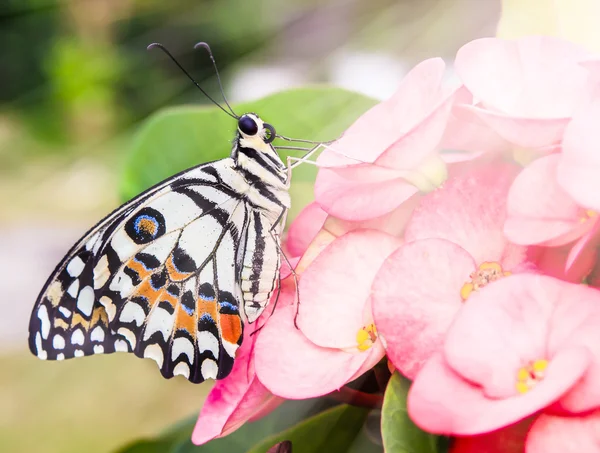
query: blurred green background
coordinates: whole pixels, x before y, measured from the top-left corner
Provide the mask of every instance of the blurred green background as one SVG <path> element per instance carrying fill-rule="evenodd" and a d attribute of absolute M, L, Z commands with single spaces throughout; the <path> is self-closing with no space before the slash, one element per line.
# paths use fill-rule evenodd
<path fill-rule="evenodd" d="M 457 49 L 471 39 L 494 34 L 500 11 L 500 0 L 265 0 L 171 0 L 1 0 L 0 7 L 0 249 L 0 391 L 0 452 L 109 452 L 130 439 L 159 432 L 182 417 L 197 413 L 211 384 L 195 386 L 182 379 L 162 380 L 154 363 L 123 355 L 100 356 L 58 363 L 40 362 L 28 353 L 26 343 L 29 314 L 40 287 L 59 259 L 86 229 L 119 202 L 118 188 L 123 164 L 140 124 L 151 114 L 167 106 L 207 103 L 205 99 L 160 51 L 146 52 L 148 43 L 162 41 L 207 90 L 218 97 L 216 81 L 207 55 L 192 48 L 197 41 L 210 42 L 231 102 L 250 101 L 285 88 L 317 84 L 335 84 L 381 100 L 393 92 L 402 76 L 419 60 L 440 55 L 450 64 Z M 168 149 L 165 154 L 176 154 L 178 149 Z"/>

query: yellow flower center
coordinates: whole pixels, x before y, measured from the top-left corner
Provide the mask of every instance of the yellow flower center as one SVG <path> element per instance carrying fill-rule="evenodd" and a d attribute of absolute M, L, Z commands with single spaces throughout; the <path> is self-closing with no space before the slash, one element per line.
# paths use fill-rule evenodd
<path fill-rule="evenodd" d="M 478 266 L 478 269 L 470 274 L 471 281 L 465 283 L 460 290 L 460 294 L 463 300 L 467 300 L 471 293 L 485 286 L 491 282 L 512 274 L 507 271 L 503 271 L 502 266 L 496 262 L 485 262 Z"/>
<path fill-rule="evenodd" d="M 586 210 L 581 213 L 580 218 L 580 220 L 579 218 L 580 223 L 584 223 L 590 220 L 590 219 L 594 219 L 598 217 L 598 213 L 592 210 Z"/>
<path fill-rule="evenodd" d="M 368 325 L 359 329 L 356 336 L 357 346 L 360 351 L 365 351 L 371 348 L 377 339 L 377 331 L 375 325 L 371 323 Z"/>
<path fill-rule="evenodd" d="M 525 393 L 533 388 L 539 382 L 543 380 L 548 365 L 548 361 L 544 359 L 540 359 L 529 363 L 527 366 L 518 369 L 517 376 L 516 388 L 519 393 Z"/>

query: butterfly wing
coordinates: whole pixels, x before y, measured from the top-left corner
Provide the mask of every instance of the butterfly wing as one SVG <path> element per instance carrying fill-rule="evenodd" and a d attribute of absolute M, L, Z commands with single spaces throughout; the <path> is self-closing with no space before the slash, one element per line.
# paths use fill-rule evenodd
<path fill-rule="evenodd" d="M 175 176 L 146 191 L 109 215 L 87 233 L 70 251 L 51 275 L 37 301 L 31 316 L 29 342 L 31 351 L 42 359 L 56 360 L 93 354 L 126 351 L 155 359 L 165 377 L 181 374 L 193 382 L 226 376 L 231 369 L 236 348 L 241 344 L 243 324 L 239 313 L 240 297 L 238 244 L 245 230 L 248 207 L 238 194 L 222 182 L 220 176 L 232 170 L 228 159 L 199 166 Z"/>

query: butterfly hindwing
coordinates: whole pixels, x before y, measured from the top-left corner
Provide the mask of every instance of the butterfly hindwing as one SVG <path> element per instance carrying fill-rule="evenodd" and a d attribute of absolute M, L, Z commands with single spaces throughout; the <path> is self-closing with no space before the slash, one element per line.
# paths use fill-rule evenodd
<path fill-rule="evenodd" d="M 224 160 L 197 167 L 158 184 L 112 213 L 86 234 L 66 256 L 50 277 L 36 303 L 30 321 L 30 349 L 42 359 L 59 359 L 119 351 L 130 351 L 141 357 L 151 357 L 157 361 L 165 378 L 180 374 L 196 383 L 210 377 L 224 377 L 231 369 L 236 350 L 241 342 L 243 326 L 239 312 L 241 301 L 237 268 L 239 243 L 249 209 L 236 193 L 221 184 L 219 174 L 226 174 L 228 169 L 218 171 Z"/>

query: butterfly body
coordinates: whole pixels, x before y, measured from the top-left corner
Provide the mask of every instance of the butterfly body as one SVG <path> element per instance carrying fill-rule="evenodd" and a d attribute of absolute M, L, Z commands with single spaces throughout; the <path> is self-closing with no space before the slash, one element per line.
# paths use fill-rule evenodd
<path fill-rule="evenodd" d="M 164 377 L 182 375 L 194 382 L 227 376 L 232 368 L 236 350 L 242 342 L 244 324 L 256 321 L 268 303 L 276 286 L 280 267 L 280 238 L 289 206 L 289 172 L 268 140 L 269 126 L 253 113 L 241 116 L 230 157 L 198 166 L 163 181 L 113 212 L 94 227 L 78 242 L 57 267 L 40 294 L 31 316 L 29 344 L 32 352 L 41 358 L 58 360 L 86 355 L 124 351 L 156 360 Z"/>

